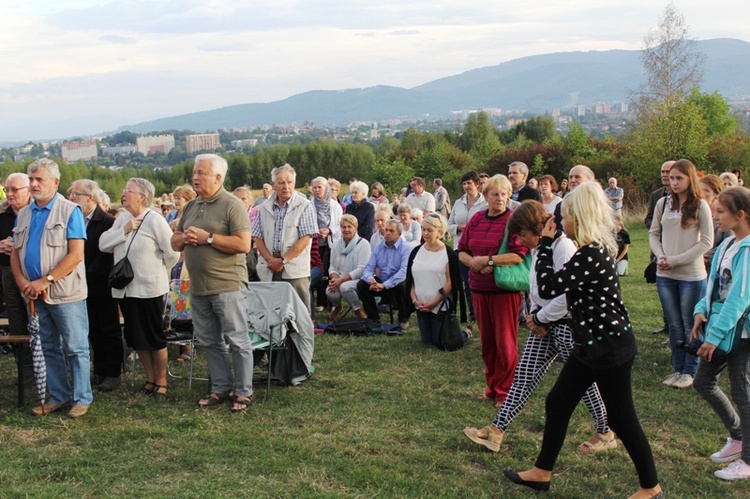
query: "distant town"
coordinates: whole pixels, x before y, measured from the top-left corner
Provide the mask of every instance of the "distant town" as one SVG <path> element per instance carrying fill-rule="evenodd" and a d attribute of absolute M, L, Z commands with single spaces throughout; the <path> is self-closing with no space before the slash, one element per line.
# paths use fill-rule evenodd
<path fill-rule="evenodd" d="M 222 129 L 200 133 L 184 130 L 160 131 L 142 135 L 126 131 L 105 135 L 58 141 L 29 142 L 21 146 L 0 149 L 0 160 L 11 159 L 16 162 L 45 156 L 58 157 L 69 163 L 81 162 L 117 170 L 126 167 L 152 166 L 168 168 L 201 152 L 250 152 L 260 146 L 299 141 L 330 140 L 337 142 L 372 142 L 395 136 L 410 128 L 421 130 L 443 130 L 460 128 L 471 114 L 479 110 L 452 111 L 450 119 L 401 119 L 374 121 L 356 121 L 340 127 L 321 126 L 309 121 L 279 125 L 259 125 L 250 127 Z M 546 115 L 554 120 L 558 132 L 565 133 L 572 122 L 579 122 L 588 134 L 594 137 L 615 136 L 630 130 L 633 118 L 627 103 L 610 104 L 602 103 L 590 107 L 580 106 L 569 109 L 554 109 Z M 487 114 L 494 125 L 500 130 L 512 128 L 535 115 L 516 110 L 486 108 L 481 110 Z"/>
<path fill-rule="evenodd" d="M 310 120 L 300 123 L 261 125 L 242 128 L 230 128 L 198 133 L 188 130 L 174 130 L 153 132 L 142 134 L 126 131 L 105 135 L 58 141 L 29 142 L 21 146 L 0 148 L 0 162 L 9 159 L 17 163 L 30 159 L 49 156 L 63 159 L 67 163 L 80 163 L 90 166 L 98 166 L 117 171 L 125 167 L 149 167 L 155 170 L 166 169 L 190 159 L 200 152 L 239 153 L 251 154 L 258 148 L 276 144 L 307 143 L 318 140 L 330 140 L 336 142 L 359 142 L 376 143 L 388 137 L 399 138 L 407 129 L 426 130 L 458 130 L 463 126 L 470 115 L 481 111 L 487 114 L 492 124 L 500 131 L 512 128 L 538 115 L 521 111 L 495 108 L 486 109 L 451 111 L 451 118 L 441 119 L 400 119 L 373 121 L 357 121 L 338 127 L 318 125 Z M 566 135 L 571 124 L 579 123 L 588 136 L 595 138 L 616 137 L 633 129 L 635 117 L 628 103 L 621 102 L 612 104 L 606 103 L 563 109 L 555 108 L 543 115 L 553 119 L 557 133 Z M 750 123 L 750 107 L 745 103 L 732 105 L 733 115 L 744 118 L 739 123 Z"/>

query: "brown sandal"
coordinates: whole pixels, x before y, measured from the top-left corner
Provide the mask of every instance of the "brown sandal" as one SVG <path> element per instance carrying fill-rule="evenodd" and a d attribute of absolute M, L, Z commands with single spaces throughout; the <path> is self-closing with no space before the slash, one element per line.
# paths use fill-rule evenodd
<path fill-rule="evenodd" d="M 167 394 L 168 390 L 168 389 L 167 385 L 161 385 L 155 384 L 155 388 L 151 394 L 151 397 L 156 400 L 161 400 L 165 398 Z"/>
<path fill-rule="evenodd" d="M 188 352 L 184 352 L 179 355 L 180 356 L 175 359 L 177 363 L 188 363 L 191 361 L 192 357 L 192 351 Z"/>
<path fill-rule="evenodd" d="M 235 397 L 233 404 L 231 408 L 231 412 L 234 413 L 244 412 L 249 406 L 253 404 L 253 395 L 248 396 L 250 397 L 240 396 Z"/>
<path fill-rule="evenodd" d="M 220 394 L 212 393 L 202 398 L 198 401 L 198 405 L 205 408 L 214 406 L 219 405 L 228 400 L 233 396 L 233 390 L 229 390 Z"/>
<path fill-rule="evenodd" d="M 152 395 L 157 385 L 154 382 L 148 381 L 140 388 L 139 392 L 140 394 L 148 396 Z M 150 384 L 152 388 L 147 387 L 149 386 Z"/>
<path fill-rule="evenodd" d="M 329 318 L 330 321 L 333 322 L 339 319 L 343 312 L 343 307 L 341 306 L 336 306 L 331 312 Z"/>

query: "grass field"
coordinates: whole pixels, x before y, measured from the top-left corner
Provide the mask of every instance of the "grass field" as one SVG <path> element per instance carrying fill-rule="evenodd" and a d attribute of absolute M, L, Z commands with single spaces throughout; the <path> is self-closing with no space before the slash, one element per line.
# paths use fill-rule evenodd
<path fill-rule="evenodd" d="M 97 394 L 88 414 L 77 421 L 57 414 L 38 419 L 15 407 L 14 365 L 12 355 L 0 356 L 0 496 L 74 497 L 235 497 L 239 496 L 350 497 L 528 497 L 534 493 L 514 486 L 502 477 L 502 468 L 527 469 L 539 450 L 544 422 L 544 398 L 561 368 L 556 364 L 507 433 L 499 455 L 472 445 L 460 432 L 465 425 L 482 426 L 490 423 L 496 409 L 475 399 L 484 389 L 483 368 L 477 339 L 458 352 L 446 353 L 421 346 L 415 326 L 403 337 L 352 338 L 322 335 L 316 336 L 315 376 L 298 388 L 273 387 L 271 400 L 251 407 L 245 414 L 232 415 L 225 406 L 212 410 L 199 410 L 195 401 L 207 390 L 201 382 L 190 392 L 185 381 L 172 380 L 166 403 L 156 403 L 133 394 L 129 382 L 113 393 Z M 668 497 L 750 497 L 750 482 L 726 483 L 712 477 L 716 466 L 707 457 L 723 445 L 727 435 L 718 420 L 694 391 L 665 388 L 660 381 L 671 372 L 668 348 L 661 344 L 665 336 L 648 334 L 662 322 L 656 290 L 641 277 L 648 257 L 647 230 L 632 224 L 631 275 L 622 279 L 623 292 L 638 338 L 640 352 L 633 372 L 636 406 L 654 452 L 662 485 Z M 590 436 L 593 427 L 584 406 L 577 408 L 565 446 L 555 468 L 550 497 L 626 497 L 638 488 L 635 471 L 623 447 L 601 455 L 582 455 L 575 446 Z M 33 400 L 34 390 L 30 385 L 28 400 Z M 522 330 L 519 345 L 527 334 Z"/>

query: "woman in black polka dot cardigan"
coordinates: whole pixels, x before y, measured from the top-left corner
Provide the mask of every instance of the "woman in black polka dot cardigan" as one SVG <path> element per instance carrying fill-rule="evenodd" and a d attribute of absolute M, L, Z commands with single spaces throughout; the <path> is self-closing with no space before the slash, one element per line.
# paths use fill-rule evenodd
<path fill-rule="evenodd" d="M 574 349 L 546 400 L 546 421 L 542 447 L 533 469 L 523 472 L 504 470 L 505 475 L 513 482 L 539 490 L 548 490 L 555 461 L 563 444 L 571 415 L 587 388 L 596 381 L 607 410 L 610 426 L 625 446 L 636 467 L 641 488 L 632 498 L 657 498 L 662 496 L 650 446 L 640 425 L 633 405 L 631 379 L 632 366 L 637 351 L 634 334 L 621 295 L 615 260 L 617 248 L 611 211 L 600 185 L 594 182 L 580 184 L 562 203 L 563 225 L 566 235 L 578 243 L 579 249 L 560 271 L 554 273 L 552 247 L 556 227 L 552 219 L 545 228 L 539 246 L 536 268 L 539 296 L 548 300 L 565 293 L 571 315 Z"/>

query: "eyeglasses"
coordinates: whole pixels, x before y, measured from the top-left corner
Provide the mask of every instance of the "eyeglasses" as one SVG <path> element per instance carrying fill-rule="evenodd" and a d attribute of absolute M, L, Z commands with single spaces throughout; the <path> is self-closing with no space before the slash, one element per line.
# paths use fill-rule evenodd
<path fill-rule="evenodd" d="M 69 196 L 70 197 L 88 196 L 89 195 L 84 193 L 78 192 L 71 192 Z"/>
<path fill-rule="evenodd" d="M 28 189 L 30 187 L 28 186 L 22 186 L 24 187 L 14 188 L 6 188 L 6 193 L 14 194 L 24 189 Z"/>

